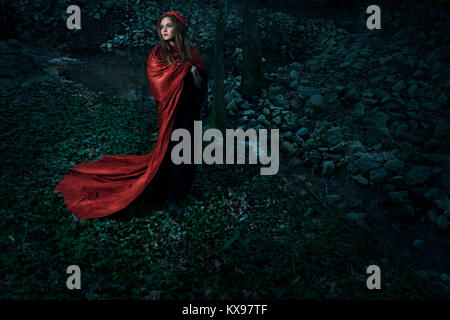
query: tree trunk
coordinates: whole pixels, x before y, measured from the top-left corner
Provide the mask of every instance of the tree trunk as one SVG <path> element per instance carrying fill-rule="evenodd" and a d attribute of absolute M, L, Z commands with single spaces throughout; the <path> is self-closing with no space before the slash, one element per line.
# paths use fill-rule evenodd
<path fill-rule="evenodd" d="M 257 23 L 258 22 L 256 12 L 253 1 L 249 0 L 244 0 L 243 5 L 243 52 L 242 75 L 242 79 L 240 88 L 243 96 L 247 99 L 254 100 L 259 94 L 262 82 L 261 49 L 260 51 L 259 33 Z"/>
<path fill-rule="evenodd" d="M 225 76 L 224 67 L 224 31 L 227 7 L 228 7 L 228 0 L 219 0 L 219 14 L 216 23 L 215 52 L 214 71 L 215 69 L 214 97 L 214 101 L 211 116 L 211 126 L 220 130 L 225 137 L 226 119 L 226 108 L 224 98 L 224 80 Z"/>

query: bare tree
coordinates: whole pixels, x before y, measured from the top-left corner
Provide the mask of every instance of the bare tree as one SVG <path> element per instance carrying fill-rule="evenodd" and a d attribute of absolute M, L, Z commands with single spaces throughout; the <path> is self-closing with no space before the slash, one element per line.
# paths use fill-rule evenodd
<path fill-rule="evenodd" d="M 244 0 L 243 5 L 243 51 L 242 74 L 242 79 L 240 88 L 244 97 L 248 99 L 259 96 L 259 92 L 261 88 L 262 80 L 261 54 L 258 28 L 257 23 L 257 14 L 254 2 L 250 0 Z"/>
<path fill-rule="evenodd" d="M 216 23 L 215 48 L 215 54 L 214 69 L 215 73 L 214 94 L 214 101 L 211 113 L 211 123 L 213 128 L 217 128 L 225 135 L 226 121 L 226 113 L 224 95 L 224 80 L 225 76 L 224 65 L 224 32 L 226 16 L 228 5 L 228 0 L 219 0 L 219 12 Z"/>

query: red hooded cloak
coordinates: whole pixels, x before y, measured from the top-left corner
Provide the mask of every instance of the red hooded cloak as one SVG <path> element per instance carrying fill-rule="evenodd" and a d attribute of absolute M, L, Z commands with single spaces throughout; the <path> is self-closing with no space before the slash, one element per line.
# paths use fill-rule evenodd
<path fill-rule="evenodd" d="M 192 62 L 181 61 L 178 48 L 174 47 L 174 57 L 179 65 L 171 65 L 161 60 L 161 47 L 158 43 L 152 50 L 147 59 L 147 73 L 150 84 L 150 89 L 158 109 L 158 126 L 160 130 L 156 146 L 153 151 L 145 155 L 107 155 L 95 161 L 88 163 L 82 163 L 69 169 L 69 173 L 65 175 L 56 187 L 54 193 L 61 192 L 68 209 L 80 220 L 107 216 L 123 209 L 139 196 L 155 176 L 164 158 L 170 139 L 174 123 L 174 112 L 183 89 L 185 75 L 189 72 L 192 65 L 197 66 L 204 80 L 207 79 L 207 73 L 200 54 L 197 49 L 192 48 L 193 57 Z M 207 90 L 203 81 L 202 97 L 199 101 L 205 101 Z"/>

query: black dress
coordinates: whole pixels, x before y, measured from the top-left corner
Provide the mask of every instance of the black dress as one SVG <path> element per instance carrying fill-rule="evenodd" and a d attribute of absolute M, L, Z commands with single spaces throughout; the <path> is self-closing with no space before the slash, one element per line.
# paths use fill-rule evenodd
<path fill-rule="evenodd" d="M 184 193 L 189 191 L 194 180 L 195 170 L 195 164 L 193 163 L 194 145 L 193 141 L 194 133 L 194 120 L 200 121 L 201 109 L 201 104 L 199 98 L 200 93 L 195 86 L 192 72 L 189 71 L 185 76 L 183 88 L 178 104 L 175 110 L 174 126 L 173 130 L 180 128 L 186 129 L 190 132 L 191 138 L 191 160 L 190 164 L 186 164 L 182 163 L 178 165 L 174 164 L 171 159 L 171 154 L 173 147 L 180 141 L 170 141 L 163 161 L 160 168 L 161 180 L 166 190 L 168 195 L 176 199 L 181 197 Z"/>

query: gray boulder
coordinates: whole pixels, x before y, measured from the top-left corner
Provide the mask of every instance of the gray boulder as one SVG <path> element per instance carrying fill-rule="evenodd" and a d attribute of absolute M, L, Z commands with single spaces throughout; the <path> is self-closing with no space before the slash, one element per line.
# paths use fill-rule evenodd
<path fill-rule="evenodd" d="M 375 183 L 379 183 L 385 181 L 388 176 L 388 173 L 386 169 L 382 168 L 378 168 L 371 170 L 369 176 L 370 176 L 370 180 Z"/>
<path fill-rule="evenodd" d="M 310 97 L 307 103 L 314 107 L 315 107 L 319 108 L 323 106 L 324 102 L 324 99 L 322 95 L 318 94 Z"/>
<path fill-rule="evenodd" d="M 405 164 L 401 161 L 397 159 L 393 159 L 389 160 L 384 163 L 384 167 L 388 170 L 396 172 L 404 167 Z"/>
<path fill-rule="evenodd" d="M 362 157 L 354 161 L 354 165 L 363 172 L 366 172 L 370 170 L 378 167 L 378 163 L 374 160 L 370 158 L 366 157 Z"/>
<path fill-rule="evenodd" d="M 409 171 L 408 172 L 405 177 L 405 183 L 410 186 L 415 186 L 420 185 L 426 183 L 429 179 L 431 175 L 431 172 L 432 168 L 427 166 L 415 166 L 414 168 Z"/>

